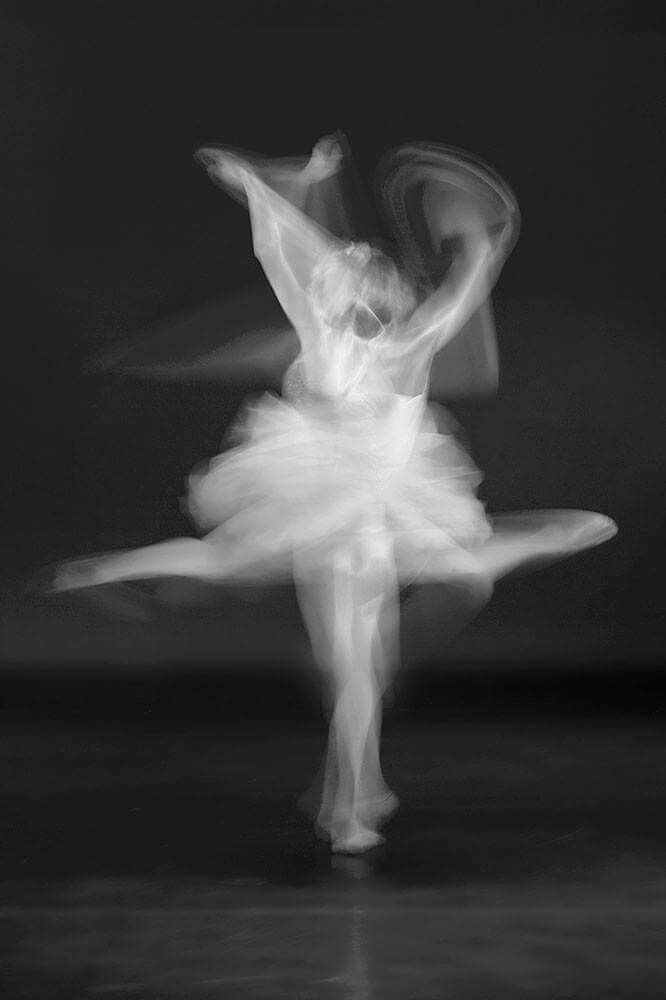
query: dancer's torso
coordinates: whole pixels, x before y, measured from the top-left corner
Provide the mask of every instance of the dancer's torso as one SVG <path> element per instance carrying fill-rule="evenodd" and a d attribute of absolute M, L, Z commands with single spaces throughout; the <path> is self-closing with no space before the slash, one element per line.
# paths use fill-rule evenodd
<path fill-rule="evenodd" d="M 410 437 L 418 431 L 426 403 L 427 378 L 419 379 L 419 391 L 406 391 L 401 382 L 400 371 L 394 371 L 390 341 L 381 337 L 365 341 L 351 332 L 323 330 L 320 337 L 298 356 L 287 372 L 283 384 L 283 396 L 297 407 L 330 423 L 331 428 L 346 426 L 353 432 L 354 420 L 367 429 L 368 423 L 374 423 L 384 439 Z"/>

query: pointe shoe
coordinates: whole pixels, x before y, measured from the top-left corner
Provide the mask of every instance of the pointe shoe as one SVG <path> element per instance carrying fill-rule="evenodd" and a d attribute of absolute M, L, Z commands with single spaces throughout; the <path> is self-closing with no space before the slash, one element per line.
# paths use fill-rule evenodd
<path fill-rule="evenodd" d="M 388 789 L 384 794 L 362 799 L 358 804 L 358 814 L 363 824 L 372 828 L 376 828 L 386 823 L 399 807 L 400 801 L 397 795 Z"/>
<path fill-rule="evenodd" d="M 350 829 L 333 837 L 331 848 L 333 853 L 354 855 L 366 852 L 384 843 L 385 838 L 378 832 L 355 822 Z"/>
<path fill-rule="evenodd" d="M 384 793 L 358 800 L 354 809 L 354 814 L 358 819 L 356 823 L 367 830 L 374 831 L 382 827 L 399 808 L 400 800 L 389 788 Z M 307 801 L 307 808 L 303 795 L 299 801 L 302 810 L 314 820 L 316 836 L 324 840 L 329 839 L 334 840 L 338 839 L 334 831 L 336 827 L 341 825 L 335 819 L 335 806 L 333 802 L 326 801 L 321 804 L 318 811 L 312 808 L 313 800 L 310 796 Z"/>
<path fill-rule="evenodd" d="M 99 558 L 94 557 L 74 560 L 55 566 L 49 589 L 53 592 L 64 592 L 98 586 L 102 582 L 99 577 Z"/>
<path fill-rule="evenodd" d="M 137 582 L 126 581 L 110 583 L 104 580 L 99 568 L 101 562 L 96 558 L 89 558 L 62 564 L 56 567 L 46 591 L 52 594 L 75 592 L 88 604 L 110 616 L 128 621 L 147 622 L 154 618 L 158 601 L 150 591 Z"/>

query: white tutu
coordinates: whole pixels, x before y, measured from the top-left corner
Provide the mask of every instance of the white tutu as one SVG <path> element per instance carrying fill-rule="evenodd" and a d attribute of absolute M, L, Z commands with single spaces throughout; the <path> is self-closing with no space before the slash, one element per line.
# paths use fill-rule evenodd
<path fill-rule="evenodd" d="M 269 575 L 274 567 L 278 570 L 297 552 L 328 549 L 356 534 L 380 533 L 387 538 L 410 537 L 416 550 L 420 539 L 439 537 L 439 543 L 474 548 L 488 538 L 491 530 L 482 505 L 474 494 L 482 477 L 453 435 L 439 433 L 423 397 L 371 398 L 348 403 L 342 409 L 324 401 L 293 405 L 290 401 L 267 394 L 248 408 L 237 431 L 242 443 L 214 459 L 205 471 L 196 472 L 190 479 L 188 506 L 199 528 L 226 543 L 246 544 L 254 564 L 258 549 L 265 554 L 258 568 Z"/>
<path fill-rule="evenodd" d="M 304 554 L 314 560 L 358 538 L 373 538 L 394 553 L 399 580 L 446 579 L 460 575 L 460 551 L 480 558 L 492 551 L 497 576 L 519 564 L 562 557 L 606 540 L 616 532 L 614 523 L 603 515 L 582 511 L 539 511 L 502 514 L 490 519 L 475 493 L 482 476 L 452 432 L 437 430 L 434 407 L 421 397 L 360 398 L 340 408 L 325 399 L 296 405 L 268 393 L 249 406 L 235 430 L 239 443 L 190 477 L 187 505 L 197 525 L 211 542 L 247 554 L 246 564 L 235 562 L 239 575 L 281 578 L 292 573 L 294 556 Z"/>

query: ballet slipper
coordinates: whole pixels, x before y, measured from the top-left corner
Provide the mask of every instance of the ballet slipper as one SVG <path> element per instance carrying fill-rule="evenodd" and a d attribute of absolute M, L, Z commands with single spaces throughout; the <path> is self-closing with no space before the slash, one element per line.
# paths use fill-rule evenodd
<path fill-rule="evenodd" d="M 357 807 L 357 812 L 363 824 L 373 828 L 378 828 L 386 823 L 399 807 L 400 801 L 397 795 L 388 789 L 385 793 L 359 800 Z"/>
<path fill-rule="evenodd" d="M 334 819 L 334 809 L 330 806 L 325 805 L 321 808 L 314 821 L 316 835 L 320 840 L 331 840 L 333 851 L 337 853 L 357 853 L 384 842 L 384 838 L 378 831 L 399 808 L 399 798 L 389 790 L 384 794 L 359 800 L 356 804 L 353 811 L 354 818 L 343 823 Z"/>
<path fill-rule="evenodd" d="M 99 586 L 103 581 L 100 572 L 100 565 L 101 557 L 89 557 L 80 559 L 72 560 L 54 567 L 51 584 L 48 589 L 53 592 L 63 592 Z"/>
<path fill-rule="evenodd" d="M 332 852 L 338 854 L 360 854 L 379 846 L 385 842 L 385 838 L 377 831 L 369 828 L 356 821 L 352 821 L 343 831 L 333 837 L 331 848 Z"/>
<path fill-rule="evenodd" d="M 57 565 L 49 573 L 48 582 L 44 582 L 43 590 L 47 593 L 56 594 L 78 591 L 85 602 L 115 617 L 130 621 L 148 621 L 153 620 L 156 601 L 140 584 L 131 582 L 110 582 L 104 579 L 103 570 L 104 556 L 79 559 Z"/>

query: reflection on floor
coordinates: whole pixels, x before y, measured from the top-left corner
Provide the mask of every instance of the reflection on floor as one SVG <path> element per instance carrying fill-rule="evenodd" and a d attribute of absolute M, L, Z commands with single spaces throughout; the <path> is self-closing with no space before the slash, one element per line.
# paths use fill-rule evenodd
<path fill-rule="evenodd" d="M 658 998 L 666 981 L 666 733 L 654 718 L 587 718 L 519 713 L 486 720 L 457 718 L 443 712 L 388 719 L 384 753 L 385 775 L 403 800 L 382 849 L 361 859 L 332 858 L 295 805 L 298 795 L 311 779 L 323 749 L 324 729 L 315 719 L 224 723 L 144 716 L 124 719 L 8 718 L 3 728 L 2 779 L 1 935 L 6 996 L 15 1000 L 272 998 L 438 1000 L 442 998 Z"/>

